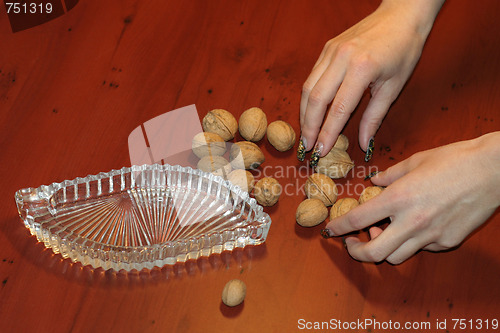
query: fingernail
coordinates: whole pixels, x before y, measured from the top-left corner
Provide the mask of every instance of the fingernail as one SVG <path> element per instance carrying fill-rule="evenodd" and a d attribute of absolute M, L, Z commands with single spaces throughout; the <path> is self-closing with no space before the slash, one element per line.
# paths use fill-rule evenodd
<path fill-rule="evenodd" d="M 329 229 L 326 228 L 321 230 L 321 236 L 326 239 L 333 237 L 334 237 L 334 236 L 333 232 Z"/>
<path fill-rule="evenodd" d="M 367 162 L 371 160 L 373 156 L 374 144 L 374 137 L 371 137 L 369 141 L 365 157 L 365 162 Z"/>
<path fill-rule="evenodd" d="M 340 238 L 342 239 L 342 242 L 345 248 L 347 249 L 347 247 L 346 238 L 344 237 Z"/>
<path fill-rule="evenodd" d="M 370 179 L 379 173 L 381 171 L 376 171 L 369 173 L 364 179 L 365 181 Z"/>
<path fill-rule="evenodd" d="M 322 149 L 323 149 L 323 145 L 322 143 L 318 143 L 315 147 L 311 156 L 310 166 L 312 167 L 316 167 L 318 163 Z"/>
<path fill-rule="evenodd" d="M 305 158 L 306 148 L 306 139 L 302 137 L 301 136 L 297 150 L 297 156 L 298 160 L 302 162 Z"/>

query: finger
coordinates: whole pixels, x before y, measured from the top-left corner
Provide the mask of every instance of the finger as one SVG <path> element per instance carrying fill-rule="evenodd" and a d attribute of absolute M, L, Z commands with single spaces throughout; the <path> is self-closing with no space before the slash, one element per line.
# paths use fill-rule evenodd
<path fill-rule="evenodd" d="M 394 204 L 386 199 L 385 191 L 384 191 L 372 199 L 353 209 L 346 214 L 332 220 L 325 226 L 329 230 L 331 235 L 337 236 L 349 233 L 350 232 L 363 229 L 388 217 L 391 217 L 393 212 Z"/>
<path fill-rule="evenodd" d="M 354 242 L 346 240 L 346 245 L 349 252 L 352 257 L 358 260 L 368 262 L 380 262 L 387 258 L 395 251 L 403 245 L 410 238 L 410 231 L 398 224 L 391 224 L 374 239 L 367 242 Z"/>
<path fill-rule="evenodd" d="M 324 156 L 330 151 L 348 120 L 361 99 L 362 96 L 370 82 L 367 76 L 351 72 L 352 73 L 347 72 L 345 77 L 334 99 L 324 124 L 318 136 L 318 143 L 322 143 L 323 147 L 320 156 Z"/>
<path fill-rule="evenodd" d="M 381 172 L 376 174 L 370 178 L 371 182 L 376 185 L 381 186 L 388 186 L 400 178 L 404 176 L 409 173 L 412 169 L 410 162 L 407 159 L 403 161 L 396 164 Z"/>
<path fill-rule="evenodd" d="M 359 133 L 359 140 L 360 146 L 363 151 L 367 150 L 369 139 L 374 137 L 384 118 L 388 111 L 390 106 L 397 96 L 398 90 L 396 93 L 389 87 L 387 82 L 384 82 L 380 88 L 372 88 L 377 91 L 373 94 L 363 115 L 360 122 Z"/>
<path fill-rule="evenodd" d="M 304 124 L 307 106 L 308 101 L 310 93 L 320 78 L 326 70 L 330 64 L 332 58 L 324 56 L 326 51 L 324 49 L 321 54 L 308 77 L 303 85 L 300 106 L 300 125 L 302 130 Z"/>
<path fill-rule="evenodd" d="M 340 61 L 336 61 L 331 63 L 325 70 L 319 79 L 309 93 L 302 128 L 302 135 L 306 140 L 307 145 L 306 150 L 311 149 L 315 142 L 319 131 L 323 122 L 326 111 L 327 105 L 331 103 L 341 84 L 345 74 L 345 65 Z"/>
<path fill-rule="evenodd" d="M 385 259 L 390 263 L 396 265 L 400 264 L 408 259 L 425 246 L 425 242 L 417 238 L 410 238 L 397 249 Z"/>
<path fill-rule="evenodd" d="M 433 252 L 437 252 L 445 250 L 449 249 L 448 248 L 444 246 L 440 245 L 436 243 L 431 243 L 422 248 L 424 250 L 430 251 Z"/>
<path fill-rule="evenodd" d="M 378 227 L 371 227 L 369 230 L 370 239 L 372 239 L 372 240 L 376 238 L 382 233 L 383 229 L 382 229 Z"/>

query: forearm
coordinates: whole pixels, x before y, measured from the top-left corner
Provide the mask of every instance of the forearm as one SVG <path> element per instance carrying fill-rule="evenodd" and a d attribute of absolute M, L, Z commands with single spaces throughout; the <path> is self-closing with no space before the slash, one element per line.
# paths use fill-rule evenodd
<path fill-rule="evenodd" d="M 422 36 L 425 41 L 432 28 L 435 19 L 445 1 L 446 0 L 383 0 L 378 10 L 396 10 L 406 17 L 406 21 L 410 23 L 417 33 Z"/>

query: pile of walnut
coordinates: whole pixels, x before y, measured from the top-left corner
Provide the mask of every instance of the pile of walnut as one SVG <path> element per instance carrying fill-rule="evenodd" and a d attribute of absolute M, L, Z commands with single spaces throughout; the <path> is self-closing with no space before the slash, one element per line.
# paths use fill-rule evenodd
<path fill-rule="evenodd" d="M 287 122 L 278 120 L 268 124 L 266 115 L 260 108 L 252 107 L 241 114 L 238 122 L 229 111 L 221 109 L 214 109 L 205 116 L 202 122 L 204 132 L 198 134 L 193 138 L 192 145 L 193 153 L 200 158 L 197 168 L 203 171 L 212 173 L 230 181 L 245 191 L 252 193 L 259 204 L 265 206 L 272 206 L 277 203 L 282 191 L 281 185 L 276 179 L 269 177 L 264 177 L 256 183 L 253 175 L 249 170 L 255 169 L 265 162 L 264 154 L 255 142 L 262 140 L 266 135 L 269 142 L 277 151 L 284 152 L 291 149 L 295 145 L 296 135 L 293 129 Z M 246 141 L 236 142 L 230 146 L 228 158 L 224 157 L 227 150 L 226 141 L 234 140 L 237 130 Z"/>
<path fill-rule="evenodd" d="M 337 200 L 338 193 L 335 182 L 332 180 L 345 177 L 354 165 L 350 157 L 346 151 L 349 145 L 348 138 L 341 133 L 334 146 L 328 154 L 319 159 L 316 169 L 317 173 L 312 174 L 307 180 L 305 184 L 305 192 L 307 199 L 301 202 L 296 211 L 296 222 L 303 227 L 312 227 L 321 224 L 330 214 L 330 220 L 343 215 L 352 209 L 365 202 L 377 195 L 384 189 L 377 186 L 370 186 L 365 188 L 358 200 L 351 198 L 344 198 Z M 328 206 L 332 206 L 328 215 Z"/>

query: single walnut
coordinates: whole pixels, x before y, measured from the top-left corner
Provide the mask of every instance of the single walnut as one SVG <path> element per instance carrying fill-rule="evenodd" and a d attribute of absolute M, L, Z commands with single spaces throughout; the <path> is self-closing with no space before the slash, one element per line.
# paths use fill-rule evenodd
<path fill-rule="evenodd" d="M 359 204 L 357 200 L 353 198 L 344 198 L 340 199 L 334 204 L 330 210 L 330 218 L 331 220 L 346 214 L 351 210 L 358 206 Z"/>
<path fill-rule="evenodd" d="M 213 133 L 217 134 L 221 137 L 226 141 L 232 140 L 235 134 L 238 129 L 238 125 L 236 120 L 234 116 L 229 112 L 225 110 L 221 109 L 214 109 L 207 114 L 203 119 L 202 123 L 204 131 Z"/>
<path fill-rule="evenodd" d="M 321 200 L 317 199 L 306 199 L 300 203 L 296 211 L 296 222 L 300 225 L 304 227 L 312 227 L 320 224 L 327 218 L 328 214 L 328 210 Z"/>
<path fill-rule="evenodd" d="M 202 158 L 209 155 L 223 156 L 226 151 L 226 144 L 224 140 L 217 134 L 208 132 L 201 132 L 194 136 L 192 143 L 192 148 L 193 152 L 197 157 Z"/>
<path fill-rule="evenodd" d="M 369 186 L 364 189 L 359 198 L 359 204 L 362 204 L 366 202 L 376 196 L 380 194 L 383 190 L 383 188 L 378 186 Z"/>
<path fill-rule="evenodd" d="M 324 157 L 320 158 L 316 167 L 316 172 L 324 174 L 331 178 L 336 179 L 345 177 L 349 171 L 353 168 L 354 164 L 347 152 L 337 148 L 332 148 L 330 152 L 326 155 Z"/>
<path fill-rule="evenodd" d="M 335 142 L 334 147 L 345 151 L 348 149 L 349 145 L 349 141 L 347 137 L 345 135 L 341 134 L 338 137 L 337 141 Z"/>
<path fill-rule="evenodd" d="M 233 279 L 226 283 L 222 293 L 222 302 L 226 305 L 231 307 L 236 306 L 240 304 L 244 301 L 246 294 L 246 286 L 244 282 L 238 279 Z"/>
<path fill-rule="evenodd" d="M 272 206 L 277 203 L 280 196 L 282 190 L 281 186 L 277 180 L 271 177 L 264 177 L 257 182 L 254 187 L 254 196 L 258 203 L 263 206 Z"/>
<path fill-rule="evenodd" d="M 255 143 L 248 141 L 241 141 L 232 145 L 230 151 L 230 159 L 233 169 L 255 169 L 265 161 L 264 155 L 260 149 Z"/>
<path fill-rule="evenodd" d="M 326 206 L 330 206 L 334 204 L 337 198 L 337 194 L 338 194 L 336 185 L 333 180 L 329 177 L 323 174 L 315 173 L 308 178 L 305 184 L 305 193 L 309 199 L 313 198 L 321 200 Z"/>
<path fill-rule="evenodd" d="M 260 108 L 254 107 L 247 110 L 242 113 L 239 119 L 239 131 L 242 137 L 246 140 L 256 142 L 261 140 L 264 136 L 266 132 L 267 124 L 267 118 L 264 112 Z"/>
<path fill-rule="evenodd" d="M 232 170 L 231 165 L 224 157 L 220 156 L 215 156 L 209 155 L 200 159 L 197 165 L 197 168 L 205 172 L 209 172 L 221 177 L 226 178 L 231 171 Z"/>
<path fill-rule="evenodd" d="M 278 151 L 282 152 L 286 151 L 290 149 L 294 146 L 296 138 L 295 132 L 291 126 L 286 122 L 281 120 L 277 120 L 269 124 L 267 130 L 267 138 L 271 145 L 275 147 Z"/>
<path fill-rule="evenodd" d="M 233 170 L 228 176 L 228 180 L 234 185 L 239 186 L 242 190 L 247 192 L 251 192 L 254 187 L 255 180 L 253 175 L 249 171 L 241 169 L 236 169 L 238 170 Z"/>

